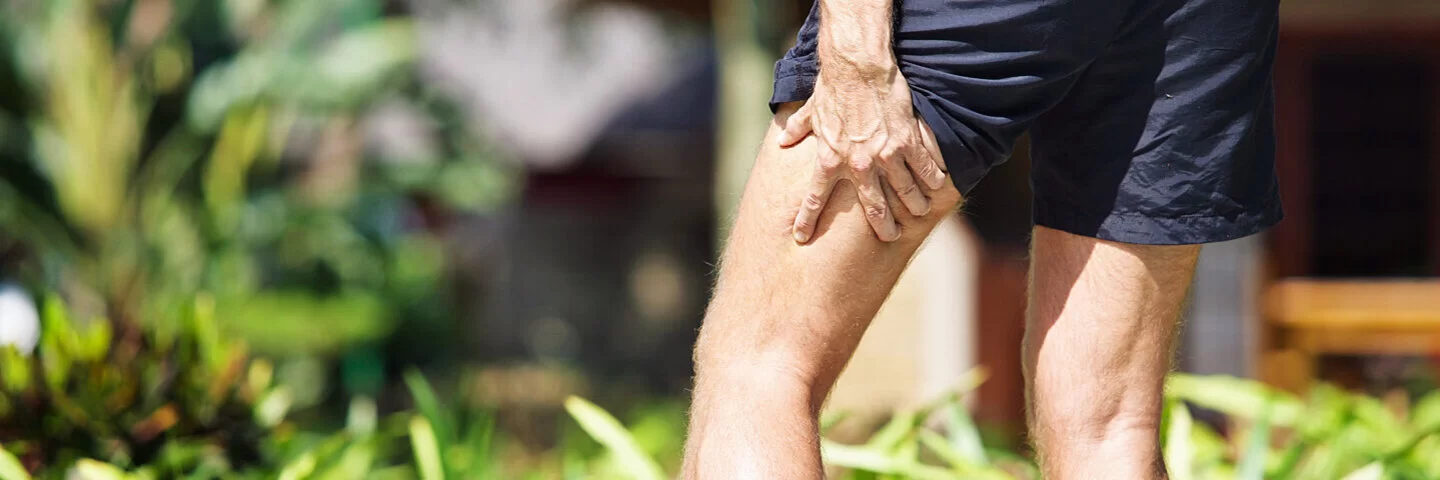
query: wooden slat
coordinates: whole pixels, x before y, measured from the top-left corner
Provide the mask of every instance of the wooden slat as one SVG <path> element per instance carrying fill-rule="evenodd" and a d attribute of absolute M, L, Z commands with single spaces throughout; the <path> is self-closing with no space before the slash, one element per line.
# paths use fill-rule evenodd
<path fill-rule="evenodd" d="M 1279 282 L 1268 290 L 1265 296 L 1267 318 L 1283 327 L 1295 329 L 1330 329 L 1381 332 L 1417 332 L 1440 331 L 1440 280 L 1422 280 L 1326 281 L 1301 279 L 1292 279 Z"/>
<path fill-rule="evenodd" d="M 1287 333 L 1291 340 L 1290 345 L 1298 350 L 1327 354 L 1378 355 L 1410 355 L 1423 356 L 1440 352 L 1440 331 L 1428 332 L 1385 332 L 1350 330 L 1298 330 Z"/>

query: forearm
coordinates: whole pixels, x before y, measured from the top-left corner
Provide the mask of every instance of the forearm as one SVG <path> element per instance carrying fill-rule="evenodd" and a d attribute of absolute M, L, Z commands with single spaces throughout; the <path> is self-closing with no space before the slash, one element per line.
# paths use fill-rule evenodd
<path fill-rule="evenodd" d="M 820 11 L 819 34 L 817 40 L 821 71 L 869 74 L 883 74 L 892 71 L 895 62 L 892 47 L 892 0 L 820 0 Z"/>

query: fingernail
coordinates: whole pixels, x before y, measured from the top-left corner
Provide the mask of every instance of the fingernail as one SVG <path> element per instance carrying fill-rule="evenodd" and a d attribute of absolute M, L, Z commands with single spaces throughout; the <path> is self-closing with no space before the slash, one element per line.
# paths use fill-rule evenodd
<path fill-rule="evenodd" d="M 789 136 L 788 131 L 782 131 L 777 138 L 777 143 L 783 146 L 789 144 Z"/>
<path fill-rule="evenodd" d="M 928 214 L 931 210 L 931 206 L 928 202 L 923 203 L 917 216 L 923 216 Z"/>
<path fill-rule="evenodd" d="M 795 230 L 793 235 L 795 240 L 799 243 L 805 243 L 809 238 L 809 234 L 799 230 Z"/>

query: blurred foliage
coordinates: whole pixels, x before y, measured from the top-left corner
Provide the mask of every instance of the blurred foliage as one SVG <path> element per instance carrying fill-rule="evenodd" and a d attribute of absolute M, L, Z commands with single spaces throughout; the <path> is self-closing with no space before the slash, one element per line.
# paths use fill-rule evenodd
<path fill-rule="evenodd" d="M 1175 374 L 1168 381 L 1160 442 L 1171 479 L 1418 480 L 1440 478 L 1440 391 L 1429 394 L 1412 403 L 1402 398 L 1388 403 L 1374 397 L 1348 393 L 1329 385 L 1318 385 L 1304 400 L 1253 381 L 1220 376 L 1208 377 Z M 980 372 L 973 372 L 958 390 L 913 410 L 899 411 L 862 445 L 848 445 L 821 439 L 824 462 L 838 473 L 827 478 L 858 480 L 881 479 L 951 480 L 958 479 L 1040 479 L 1036 465 L 1021 452 L 982 443 L 980 434 L 961 401 L 964 393 L 979 384 Z M 627 434 L 617 420 L 582 399 L 572 398 L 566 407 L 586 431 L 609 450 L 607 470 L 592 470 L 584 478 L 614 478 L 645 479 L 667 478 L 640 446 L 639 436 Z M 1225 414 L 1226 436 L 1192 416 L 1192 407 Z M 822 429 L 835 424 L 843 415 L 832 412 L 822 419 Z"/>
<path fill-rule="evenodd" d="M 563 452 L 515 454 L 523 448 L 497 430 L 497 414 L 462 395 L 475 389 L 462 385 L 457 401 L 447 403 L 416 370 L 404 375 L 414 410 L 385 413 L 368 397 L 354 397 L 342 428 L 334 432 L 318 431 L 290 419 L 297 386 L 283 381 L 270 362 L 249 356 L 244 343 L 219 334 L 213 300 L 203 295 L 178 314 L 176 335 L 164 338 L 148 332 L 137 344 L 117 338 L 104 320 L 76 321 L 58 296 L 42 301 L 44 331 L 34 355 L 24 355 L 10 346 L 0 350 L 0 480 L 22 480 L 31 478 L 97 480 L 183 478 L 208 479 L 388 479 L 608 478 L 587 472 L 621 472 L 603 451 L 578 445 Z M 631 433 L 593 404 L 584 419 L 602 418 L 610 423 L 610 438 L 673 446 L 674 450 L 640 449 L 631 455 L 677 454 L 684 419 L 681 409 L 644 412 Z"/>
<path fill-rule="evenodd" d="M 192 478 L 340 479 L 361 478 L 478 479 L 513 478 L 658 479 L 678 470 L 686 415 L 678 405 L 641 409 L 625 424 L 589 401 L 573 396 L 564 405 L 584 437 L 563 438 L 553 451 L 530 451 L 497 428 L 498 413 L 475 402 L 473 385 L 461 385 L 449 403 L 415 370 L 404 375 L 413 409 L 384 413 L 369 397 L 355 396 L 340 430 L 328 431 L 290 420 L 299 385 L 285 382 L 270 362 L 250 357 L 244 342 L 220 334 L 215 300 L 202 294 L 174 313 L 174 330 L 144 329 L 137 339 L 121 338 L 104 319 L 81 320 L 54 294 L 41 301 L 43 331 L 37 348 L 30 356 L 8 347 L 0 352 L 0 480 L 37 478 L 119 479 Z M 1172 479 L 1440 479 L 1440 393 L 1430 393 L 1411 403 L 1402 393 L 1383 400 L 1320 385 L 1302 399 L 1246 379 L 1174 375 L 1168 381 L 1161 432 L 1163 453 Z M 962 399 L 983 381 L 983 371 L 965 376 L 955 391 L 916 408 L 899 411 L 858 446 L 822 439 L 823 458 L 839 479 L 1039 479 L 1035 465 L 1021 452 L 984 442 Z M 1224 414 L 1219 430 L 1191 415 L 1194 409 Z M 831 412 L 821 421 L 828 432 L 844 415 Z"/>
<path fill-rule="evenodd" d="M 268 362 L 250 359 L 243 343 L 226 340 L 216 327 L 214 302 L 204 295 L 177 314 L 178 334 L 171 336 L 147 334 L 133 342 L 115 338 L 108 321 L 76 321 L 57 297 L 44 300 L 41 343 L 31 357 L 9 348 L 0 351 L 0 439 L 7 454 L 0 458 L 0 479 L 26 478 L 5 466 L 24 465 L 44 478 L 63 478 L 74 469 L 83 478 L 272 478 L 282 461 L 323 442 L 286 421 L 292 396 L 288 387 L 275 381 L 274 368 Z M 347 443 L 367 446 L 375 434 L 350 430 L 342 436 Z M 133 477 L 109 476 L 115 471 L 133 473 Z"/>
<path fill-rule="evenodd" d="M 1440 392 L 1431 392 L 1412 402 L 1401 392 L 1383 399 L 1353 394 L 1329 385 L 1318 385 L 1303 398 L 1269 388 L 1258 382 L 1227 377 L 1199 377 L 1176 374 L 1167 384 L 1168 405 L 1164 429 L 1166 459 L 1174 479 L 1266 478 L 1287 479 L 1440 479 Z M 1184 403 L 1227 415 L 1231 427 L 1226 438 L 1192 418 Z"/>
<path fill-rule="evenodd" d="M 117 332 L 133 330 L 140 321 L 166 322 L 201 291 L 213 295 L 221 328 L 246 338 L 257 352 L 280 355 L 331 355 L 381 341 L 404 320 L 431 334 L 453 319 L 445 281 L 443 226 L 455 214 L 487 211 L 509 198 L 516 175 L 468 128 L 455 104 L 431 92 L 413 65 L 418 44 L 407 17 L 385 15 L 381 0 L 19 0 L 0 3 L 0 270 L 39 290 L 57 290 L 85 313 L 113 319 Z M 403 112 L 421 128 L 418 148 L 377 148 L 367 130 L 378 110 Z M 158 335 L 173 335 L 177 325 L 161 325 Z"/>

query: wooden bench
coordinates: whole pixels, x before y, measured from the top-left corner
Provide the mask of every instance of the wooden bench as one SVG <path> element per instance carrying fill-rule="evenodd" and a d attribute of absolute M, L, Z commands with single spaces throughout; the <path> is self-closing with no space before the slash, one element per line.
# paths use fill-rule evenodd
<path fill-rule="evenodd" d="M 1428 355 L 1440 353 L 1440 280 L 1321 280 L 1297 278 L 1278 281 L 1265 291 L 1263 309 L 1267 329 L 1263 345 L 1261 374 L 1274 385 L 1300 392 L 1314 379 L 1316 362 L 1319 356 L 1327 354 L 1380 355 Z"/>

